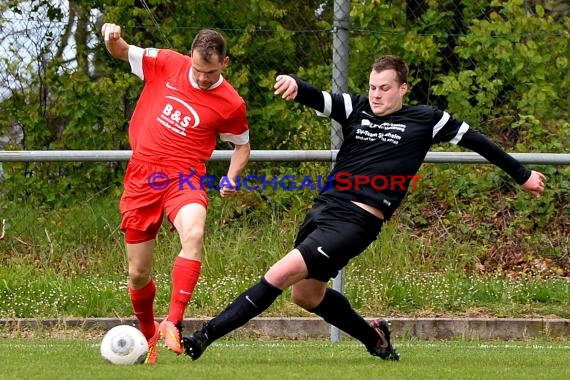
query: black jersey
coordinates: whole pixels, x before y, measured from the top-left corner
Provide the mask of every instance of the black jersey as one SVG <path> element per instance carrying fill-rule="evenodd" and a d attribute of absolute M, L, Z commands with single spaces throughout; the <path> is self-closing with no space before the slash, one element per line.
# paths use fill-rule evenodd
<path fill-rule="evenodd" d="M 447 142 L 460 145 L 475 151 L 503 169 L 519 183 L 523 183 L 530 177 L 530 172 L 495 144 L 473 129 L 465 122 L 451 117 L 449 113 L 426 105 L 409 106 L 405 105 L 398 111 L 386 116 L 377 116 L 373 114 L 367 96 L 329 93 L 320 90 L 294 76 L 298 84 L 298 91 L 295 101 L 315 109 L 320 115 L 332 118 L 342 126 L 343 142 L 339 150 L 334 168 L 330 173 L 331 183 L 320 193 L 320 197 L 341 199 L 360 202 L 382 210 L 386 219 L 390 218 L 403 199 L 411 184 L 415 186 L 420 180 L 416 175 L 431 146 L 436 143 Z"/>

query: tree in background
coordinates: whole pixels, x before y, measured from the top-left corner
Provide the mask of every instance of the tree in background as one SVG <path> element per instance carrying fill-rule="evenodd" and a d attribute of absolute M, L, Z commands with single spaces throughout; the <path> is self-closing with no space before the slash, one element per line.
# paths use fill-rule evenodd
<path fill-rule="evenodd" d="M 312 0 L 299 3 L 282 0 L 217 1 L 201 0 L 190 2 L 159 0 L 27 1 L 13 0 L 0 4 L 0 36 L 2 41 L 0 59 L 0 135 L 16 132 L 21 138 L 6 145 L 5 149 L 128 149 L 126 134 L 128 123 L 142 83 L 129 72 L 126 63 L 108 59 L 98 32 L 103 21 L 121 22 L 131 43 L 146 47 L 170 47 L 186 54 L 194 34 L 204 26 L 221 30 L 229 41 L 231 64 L 225 75 L 247 101 L 254 149 L 328 149 L 330 132 L 307 112 L 296 112 L 273 96 L 272 86 L 276 73 L 296 73 L 327 89 L 331 85 L 333 1 Z M 569 89 L 569 5 L 563 1 L 462 1 L 399 0 L 390 2 L 374 1 L 356 1 L 351 3 L 349 87 L 351 91 L 365 91 L 367 68 L 376 56 L 388 53 L 401 55 L 412 66 L 410 101 L 443 105 L 515 150 L 562 151 L 568 144 L 568 102 L 563 98 Z M 58 206 L 99 192 L 116 191 L 123 172 L 123 163 L 27 163 L 4 164 L 3 197 L 14 200 L 30 199 Z M 268 163 L 268 170 L 294 169 L 303 164 Z M 211 162 L 211 171 L 216 174 L 216 164 Z"/>

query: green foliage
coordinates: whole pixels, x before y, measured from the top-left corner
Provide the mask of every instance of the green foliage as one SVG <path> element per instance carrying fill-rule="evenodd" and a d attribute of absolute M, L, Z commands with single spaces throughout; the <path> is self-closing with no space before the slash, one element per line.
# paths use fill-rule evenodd
<path fill-rule="evenodd" d="M 484 131 L 496 135 L 498 131 L 490 129 L 497 126 L 500 132 L 509 133 L 511 141 L 517 141 L 517 133 L 511 131 L 512 125 L 529 116 L 544 123 L 549 127 L 560 129 L 562 125 L 547 122 L 559 120 L 567 113 L 567 106 L 563 104 L 570 85 L 569 66 L 570 47 L 568 35 L 569 18 L 559 22 L 539 11 L 535 14 L 529 13 L 522 1 L 510 1 L 493 4 L 495 7 L 484 20 L 476 18 L 469 20 L 469 32 L 459 38 L 455 51 L 461 59 L 462 64 L 451 72 L 440 75 L 438 79 L 439 84 L 432 87 L 435 94 L 446 96 L 449 104 L 449 110 L 474 123 L 478 123 Z M 535 145 L 549 140 L 543 137 L 532 144 L 537 151 L 542 151 L 542 145 Z M 559 35 L 563 38 L 552 38 Z"/>
<path fill-rule="evenodd" d="M 314 15 L 322 2 L 314 0 L 296 4 L 284 1 L 217 2 L 179 2 L 164 0 L 150 2 L 150 11 L 160 26 L 153 25 L 148 12 L 141 4 L 133 6 L 131 0 L 74 4 L 79 9 L 98 8 L 101 12 L 100 20 L 90 31 L 96 42 L 91 49 L 93 69 L 87 71 L 75 69 L 56 56 L 50 61 L 47 53 L 37 59 L 48 59 L 39 72 L 33 62 L 26 69 L 32 82 L 1 104 L 3 114 L 11 116 L 0 121 L 0 132 L 16 124 L 23 127 L 25 138 L 23 144 L 10 149 L 128 149 L 126 133 L 129 118 L 141 87 L 140 81 L 128 73 L 128 64 L 112 59 L 105 51 L 97 32 L 102 22 L 120 22 L 127 42 L 140 46 L 170 47 L 186 53 L 194 35 L 202 27 L 218 28 L 228 38 L 232 63 L 224 75 L 247 101 L 253 149 L 325 149 L 329 147 L 329 123 L 315 118 L 313 113 L 273 96 L 274 77 L 281 73 L 295 73 L 325 89 L 330 89 L 332 7 L 327 5 L 319 18 Z M 351 32 L 350 38 L 349 87 L 352 92 L 365 93 L 370 64 L 379 54 L 400 54 L 410 63 L 412 91 L 409 102 L 444 102 L 448 109 L 511 147 L 526 150 L 531 146 L 537 151 L 560 151 L 568 139 L 568 134 L 561 136 L 560 131 L 568 130 L 567 124 L 560 124 L 569 110 L 564 95 L 570 85 L 569 72 L 568 18 L 537 5 L 530 13 L 521 0 L 490 4 L 479 0 L 461 6 L 461 14 L 455 1 L 430 1 L 423 5 L 399 1 L 388 4 L 371 1 L 353 3 L 350 10 Z M 90 169 L 85 182 L 82 167 L 72 170 L 31 163 L 6 169 L 10 185 L 4 184 L 6 194 L 15 194 L 15 188 L 26 188 L 39 203 L 63 194 L 58 205 L 74 201 L 74 188 L 77 194 L 109 188 L 103 184 L 120 182 L 123 165 L 104 165 L 98 170 Z M 61 9 L 43 2 L 37 8 L 47 7 L 46 16 L 61 23 Z M 536 126 L 549 126 L 529 139 L 523 138 L 531 124 L 523 123 L 530 120 Z M 214 176 L 225 171 L 225 165 L 213 164 Z M 17 70 L 13 62 L 3 56 L 3 62 L 9 70 Z M 42 187 L 30 183 L 29 177 L 41 178 Z M 454 47 L 453 55 L 446 58 L 442 53 Z"/>
<path fill-rule="evenodd" d="M 0 104 L 0 132 L 4 134 L 14 128 L 23 130 L 24 139 L 4 147 L 11 150 L 128 149 L 127 132 L 129 119 L 139 94 L 142 82 L 130 73 L 128 64 L 111 58 L 105 50 L 98 32 L 102 22 L 120 22 L 126 41 L 139 46 L 170 47 L 186 53 L 196 32 L 204 26 L 220 30 L 229 41 L 231 63 L 224 75 L 247 101 L 253 149 L 328 149 L 330 145 L 330 122 L 314 116 L 314 112 L 273 95 L 274 78 L 280 73 L 294 73 L 326 90 L 331 90 L 333 14 L 329 2 L 320 17 L 314 16 L 322 1 L 192 1 L 155 0 L 148 2 L 159 27 L 152 22 L 148 11 L 137 2 L 101 0 L 71 4 L 78 14 L 99 10 L 100 18 L 93 24 L 70 20 L 70 25 L 88 35 L 89 46 L 76 47 L 90 57 L 87 67 L 79 65 L 80 58 L 71 63 L 51 50 L 52 38 L 38 39 L 30 61 L 14 59 L 15 48 L 0 56 L 1 68 L 20 81 Z M 350 21 L 349 91 L 366 94 L 370 64 L 381 54 L 401 54 L 411 67 L 409 102 L 437 104 L 490 136 L 511 152 L 565 152 L 570 143 L 569 104 L 565 96 L 570 91 L 570 21 L 567 10 L 550 7 L 549 2 L 499 1 L 442 1 L 410 2 L 399 0 L 388 3 L 380 1 L 351 2 Z M 470 271 L 482 265 L 486 272 L 512 267 L 513 262 L 529 263 L 535 255 L 562 261 L 568 260 L 568 235 L 569 167 L 532 167 L 548 175 L 546 194 L 538 201 L 523 193 L 501 172 L 485 165 L 424 165 L 421 191 L 411 191 L 396 217 L 400 228 L 415 238 L 390 248 L 418 253 L 424 262 L 441 269 L 440 259 L 453 257 L 455 244 L 468 250 L 456 263 Z M 118 200 L 125 163 L 3 163 L 3 178 L 0 182 L 0 201 L 7 210 L 26 203 L 48 211 L 79 207 L 98 195 Z M 287 215 L 303 214 L 315 193 L 310 191 L 269 191 L 248 192 L 242 199 L 227 203 L 213 195 L 212 206 L 229 212 L 224 218 L 248 224 L 256 216 L 265 224 Z M 330 163 L 251 163 L 244 175 L 326 175 Z M 63 27 L 61 10 L 49 2 L 38 2 L 28 19 L 44 18 Z M 227 163 L 209 163 L 210 174 L 218 178 L 227 171 Z M 66 44 L 74 38 L 58 41 L 57 51 L 75 50 Z M 438 255 L 427 247 L 439 243 L 443 252 Z M 61 239 L 72 239 L 76 231 L 69 229 Z M 458 150 L 445 144 L 433 150 Z M 15 9 L 19 2 L 1 5 Z M 456 236 L 458 241 L 447 240 L 448 235 Z M 17 10 L 25 16 L 25 6 Z"/>

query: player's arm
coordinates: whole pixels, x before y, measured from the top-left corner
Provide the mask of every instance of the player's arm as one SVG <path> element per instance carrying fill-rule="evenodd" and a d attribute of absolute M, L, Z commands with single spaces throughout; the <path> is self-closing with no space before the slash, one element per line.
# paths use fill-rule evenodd
<path fill-rule="evenodd" d="M 275 91 L 274 95 L 281 95 L 284 100 L 293 100 L 304 105 L 323 113 L 325 104 L 322 91 L 292 75 L 280 75 L 276 77 L 276 82 L 274 86 Z"/>
<path fill-rule="evenodd" d="M 230 182 L 232 186 L 223 186 L 220 190 L 220 195 L 224 197 L 232 195 L 236 189 L 236 182 L 237 178 L 243 171 L 248 162 L 250 155 L 250 143 L 245 143 L 247 144 L 234 145 L 234 149 L 231 157 L 229 166 L 227 174 L 227 178 Z"/>
<path fill-rule="evenodd" d="M 546 178 L 542 173 L 536 171 L 532 171 L 526 168 L 517 160 L 511 156 L 500 147 L 485 136 L 478 132 L 470 128 L 462 137 L 458 144 L 459 145 L 480 154 L 490 162 L 503 170 L 515 180 L 526 191 L 538 198 L 544 190 L 544 182 Z"/>
<path fill-rule="evenodd" d="M 329 117 L 337 121 L 342 124 L 345 122 L 352 111 L 353 105 L 357 99 L 352 97 L 347 94 L 339 94 L 326 92 L 321 90 L 293 75 L 280 75 L 276 77 L 276 82 L 274 86 L 275 91 L 274 95 L 281 95 L 284 100 L 292 100 L 316 110 L 319 116 Z"/>
<path fill-rule="evenodd" d="M 116 58 L 124 61 L 128 61 L 128 56 L 129 46 L 125 40 L 121 36 L 121 27 L 118 25 L 110 23 L 106 23 L 102 26 L 101 33 L 104 38 L 105 45 L 107 49 L 112 56 Z"/>

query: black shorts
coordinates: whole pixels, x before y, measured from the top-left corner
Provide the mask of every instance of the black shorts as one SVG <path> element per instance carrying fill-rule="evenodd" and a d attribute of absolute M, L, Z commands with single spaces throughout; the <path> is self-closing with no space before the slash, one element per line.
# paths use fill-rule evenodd
<path fill-rule="evenodd" d="M 324 200 L 318 199 L 313 207 L 309 212 L 301 226 L 295 241 L 295 247 L 300 251 L 308 269 L 308 278 L 315 279 L 326 282 L 335 277 L 342 268 L 353 258 L 359 255 L 376 239 L 383 225 L 383 221 L 370 213 L 349 201 L 328 199 Z"/>

